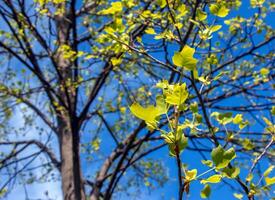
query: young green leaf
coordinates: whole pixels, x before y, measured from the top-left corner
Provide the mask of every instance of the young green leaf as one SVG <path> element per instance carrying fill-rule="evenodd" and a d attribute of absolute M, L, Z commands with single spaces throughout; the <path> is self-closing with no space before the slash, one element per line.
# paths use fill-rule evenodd
<path fill-rule="evenodd" d="M 203 198 L 204 199 L 209 197 L 211 193 L 211 189 L 209 185 L 207 184 L 206 184 L 203 189 L 200 193 L 201 198 Z"/>
<path fill-rule="evenodd" d="M 196 20 L 198 21 L 202 21 L 206 19 L 207 17 L 207 13 L 203 11 L 200 9 L 198 9 L 196 15 Z"/>
<path fill-rule="evenodd" d="M 237 193 L 233 193 L 234 197 L 240 200 L 243 198 L 243 194 Z"/>
<path fill-rule="evenodd" d="M 233 119 L 233 123 L 236 124 L 238 124 L 242 122 L 243 121 L 242 114 L 237 114 Z"/>
<path fill-rule="evenodd" d="M 222 17 L 222 18 L 227 16 L 230 10 L 228 9 L 223 5 L 219 3 L 214 4 L 210 5 L 210 12 L 214 15 L 219 16 L 217 17 Z"/>
<path fill-rule="evenodd" d="M 174 105 L 178 105 L 178 106 L 184 103 L 186 100 L 188 96 L 188 92 L 186 88 L 186 84 L 184 82 L 183 84 L 179 84 L 171 85 L 173 86 L 167 89 L 169 90 L 164 90 L 165 100 L 168 104 Z"/>
<path fill-rule="evenodd" d="M 231 160 L 233 160 L 236 156 L 234 148 L 231 148 L 226 151 L 219 145 L 218 147 L 212 150 L 211 155 L 213 161 L 217 169 L 221 169 L 227 167 Z"/>
<path fill-rule="evenodd" d="M 111 5 L 112 6 L 99 12 L 98 14 L 106 15 L 110 14 L 114 14 L 122 11 L 123 7 L 121 2 L 112 2 Z"/>
<path fill-rule="evenodd" d="M 130 107 L 130 111 L 137 117 L 145 121 L 147 125 L 151 128 L 156 128 L 157 124 L 156 116 L 157 117 L 161 115 L 165 113 L 164 112 L 163 108 L 152 106 L 154 105 L 150 105 L 147 107 L 143 107 L 139 104 L 137 103 L 133 103 Z"/>
<path fill-rule="evenodd" d="M 185 46 L 182 50 L 183 51 L 177 52 L 175 53 L 172 59 L 174 64 L 179 67 L 183 67 L 189 70 L 194 70 L 196 68 L 196 64 L 198 61 L 193 57 L 195 50 L 192 48 L 186 45 Z"/>
<path fill-rule="evenodd" d="M 197 174 L 197 169 L 192 169 L 194 170 L 189 170 L 191 171 L 187 170 L 186 173 L 186 180 L 189 181 L 194 180 L 196 178 Z"/>
<path fill-rule="evenodd" d="M 202 160 L 202 162 L 201 160 L 202 164 L 207 165 L 205 166 L 212 167 L 213 166 L 213 162 L 210 160 Z"/>
<path fill-rule="evenodd" d="M 239 175 L 240 171 L 240 168 L 236 167 L 232 167 L 232 168 L 227 167 L 222 170 L 223 174 L 225 177 L 234 179 L 235 178 Z"/>
<path fill-rule="evenodd" d="M 273 177 L 265 177 L 266 186 L 269 186 L 275 184 L 275 176 Z"/>
<path fill-rule="evenodd" d="M 201 180 L 202 185 L 203 184 L 210 183 L 219 183 L 221 180 L 222 176 L 217 174 L 215 175 L 209 177 L 209 178 Z"/>
<path fill-rule="evenodd" d="M 265 171 L 263 175 L 265 176 L 263 177 L 267 177 L 272 171 L 275 167 L 274 165 L 272 165 L 268 167 Z"/>

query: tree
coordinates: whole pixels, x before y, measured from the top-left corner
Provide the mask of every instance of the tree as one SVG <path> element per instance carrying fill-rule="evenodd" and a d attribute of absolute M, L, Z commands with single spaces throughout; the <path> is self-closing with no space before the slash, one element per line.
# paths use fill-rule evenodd
<path fill-rule="evenodd" d="M 167 0 L 149 1 L 129 0 L 116 1 L 36 0 L 32 1 L 18 0 L 1 0 L 0 8 L 1 26 L 0 41 L 2 74 L 0 83 L 1 103 L 1 151 L 0 169 L 3 174 L 1 186 L 1 195 L 7 197 L 13 185 L 19 183 L 17 177 L 24 177 L 23 183 L 34 183 L 57 169 L 62 183 L 63 198 L 67 200 L 102 199 L 110 199 L 130 186 L 137 188 L 139 183 L 143 181 L 149 187 L 157 183 L 161 185 L 170 179 L 160 172 L 166 168 L 160 162 L 163 155 L 158 155 L 158 159 L 149 155 L 168 145 L 169 152 L 177 164 L 178 182 L 178 198 L 196 193 L 192 188 L 193 182 L 200 182 L 204 187 L 200 194 L 203 199 L 210 195 L 210 185 L 228 180 L 230 185 L 239 188 L 233 192 L 235 197 L 253 199 L 257 196 L 267 197 L 275 180 L 270 174 L 274 166 L 265 164 L 274 162 L 274 129 L 273 118 L 275 110 L 273 89 L 274 69 L 274 31 L 270 23 L 269 15 L 275 4 L 262 0 L 252 0 L 241 5 L 242 1 Z M 202 164 L 210 168 L 203 172 L 199 166 L 191 166 L 181 155 L 182 151 L 197 152 L 201 155 Z M 19 128 L 11 121 L 18 114 L 25 125 Z M 28 171 L 37 170 L 48 170 L 44 176 L 37 177 Z M 40 165 L 34 170 L 32 164 L 37 157 L 41 158 Z M 85 169 L 93 169 L 94 173 L 84 173 Z M 26 137 L 30 128 L 33 138 Z M 249 16 L 244 17 L 242 12 L 247 12 Z M 19 138 L 25 134 L 26 138 Z"/>

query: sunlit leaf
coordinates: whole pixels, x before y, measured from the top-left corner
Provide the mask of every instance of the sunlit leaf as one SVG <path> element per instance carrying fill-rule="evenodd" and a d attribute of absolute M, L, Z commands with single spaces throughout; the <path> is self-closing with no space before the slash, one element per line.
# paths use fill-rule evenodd
<path fill-rule="evenodd" d="M 183 67 L 189 70 L 194 70 L 196 68 L 196 64 L 198 61 L 193 57 L 195 50 L 192 48 L 186 45 L 182 50 L 183 51 L 177 52 L 175 53 L 172 59 L 174 64 L 179 67 Z"/>
<path fill-rule="evenodd" d="M 231 148 L 226 151 L 219 145 L 218 147 L 212 150 L 211 155 L 213 161 L 217 169 L 221 169 L 227 167 L 231 160 L 233 160 L 236 156 L 234 148 Z"/>
<path fill-rule="evenodd" d="M 243 194 L 237 193 L 233 193 L 234 197 L 240 200 L 243 198 Z"/>
<path fill-rule="evenodd" d="M 265 181 L 267 186 L 269 186 L 275 184 L 275 176 L 273 177 L 265 177 Z"/>
<path fill-rule="evenodd" d="M 179 105 L 183 104 L 186 100 L 188 96 L 188 93 L 186 88 L 186 84 L 185 83 L 183 84 L 176 84 L 172 86 L 174 87 L 167 88 L 169 89 L 165 91 L 164 94 L 166 98 L 165 99 L 166 102 L 172 105 Z"/>
<path fill-rule="evenodd" d="M 112 2 L 111 5 L 112 6 L 108 8 L 103 10 L 98 13 L 99 14 L 105 15 L 118 13 L 122 11 L 123 7 L 121 2 Z"/>
<path fill-rule="evenodd" d="M 211 189 L 209 185 L 207 184 L 206 184 L 203 189 L 200 193 L 201 198 L 205 198 L 204 199 L 209 197 L 211 193 Z"/>
<path fill-rule="evenodd" d="M 196 15 L 196 20 L 201 21 L 205 20 L 207 17 L 207 13 L 203 11 L 200 9 L 198 9 Z"/>
<path fill-rule="evenodd" d="M 265 176 L 265 177 L 269 175 L 275 167 L 274 165 L 272 165 L 268 167 L 265 171 L 263 175 Z"/>
<path fill-rule="evenodd" d="M 202 185 L 203 184 L 210 183 L 219 183 L 221 180 L 222 176 L 217 174 L 215 175 L 209 177 L 209 178 L 201 180 Z"/>
<path fill-rule="evenodd" d="M 186 172 L 186 180 L 190 181 L 196 178 L 197 174 L 197 169 L 194 169 L 189 171 L 188 169 Z"/>
<path fill-rule="evenodd" d="M 218 16 L 219 17 L 226 17 L 228 14 L 230 10 L 228 9 L 223 5 L 219 3 L 214 4 L 210 5 L 210 12 L 214 15 Z"/>

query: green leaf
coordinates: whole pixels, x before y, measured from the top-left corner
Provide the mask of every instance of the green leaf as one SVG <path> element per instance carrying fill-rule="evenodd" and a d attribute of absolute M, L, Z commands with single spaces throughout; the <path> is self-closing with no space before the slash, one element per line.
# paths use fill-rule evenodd
<path fill-rule="evenodd" d="M 270 73 L 269 69 L 265 68 L 262 68 L 260 71 L 260 72 L 262 76 L 266 76 Z"/>
<path fill-rule="evenodd" d="M 197 169 L 192 169 L 194 170 L 189 170 L 191 171 L 187 170 L 186 173 L 186 180 L 189 181 L 194 180 L 196 178 L 197 174 Z"/>
<path fill-rule="evenodd" d="M 202 185 L 203 184 L 210 183 L 219 183 L 221 180 L 222 176 L 218 174 L 214 175 L 209 177 L 209 178 L 201 180 Z"/>
<path fill-rule="evenodd" d="M 234 197 L 241 200 L 243 198 L 243 194 L 237 193 L 233 193 Z"/>
<path fill-rule="evenodd" d="M 201 160 L 202 164 L 207 165 L 205 166 L 212 167 L 213 166 L 213 162 L 210 160 L 202 160 L 202 162 Z"/>
<path fill-rule="evenodd" d="M 211 155 L 213 161 L 217 169 L 221 169 L 227 167 L 231 160 L 233 160 L 236 156 L 234 148 L 231 148 L 226 151 L 219 145 L 218 147 L 212 150 Z"/>
<path fill-rule="evenodd" d="M 162 134 L 161 137 L 163 137 L 165 141 L 168 145 L 169 151 L 170 156 L 176 157 L 176 145 L 178 148 L 179 153 L 181 153 L 186 147 L 188 143 L 188 138 L 184 136 L 182 130 L 178 130 L 177 134 L 173 133 L 174 132 L 170 132 L 167 134 Z"/>
<path fill-rule="evenodd" d="M 173 157 L 176 157 L 175 146 L 175 145 L 173 142 L 172 144 L 168 144 L 169 151 L 169 155 Z"/>
<path fill-rule="evenodd" d="M 248 125 L 250 123 L 248 121 L 244 121 L 239 124 L 239 129 L 242 129 Z"/>
<path fill-rule="evenodd" d="M 188 144 L 188 138 L 186 137 L 182 134 L 182 135 L 178 143 L 178 145 L 180 153 L 185 149 Z"/>
<path fill-rule="evenodd" d="M 145 121 L 147 125 L 151 128 L 156 128 L 157 124 L 157 122 L 156 117 L 161 115 L 165 113 L 164 112 L 162 108 L 156 107 L 152 105 L 150 105 L 147 107 L 143 107 L 139 104 L 137 103 L 133 103 L 130 107 L 130 111 L 137 117 Z"/>
<path fill-rule="evenodd" d="M 195 50 L 192 48 L 186 45 L 185 46 L 181 52 L 176 52 L 173 57 L 172 59 L 174 64 L 179 67 L 183 67 L 188 69 L 189 70 L 194 70 L 196 68 L 196 64 L 198 61 L 193 57 Z"/>
<path fill-rule="evenodd" d="M 232 115 L 232 113 L 230 112 L 223 113 L 213 112 L 211 115 L 211 117 L 215 117 L 218 122 L 223 125 L 225 125 L 229 123 L 233 120 Z"/>
<path fill-rule="evenodd" d="M 160 95 L 159 94 L 156 98 L 156 108 L 159 114 L 161 115 L 167 113 L 168 108 L 166 103 L 164 97 Z"/>
<path fill-rule="evenodd" d="M 180 18 L 186 15 L 188 12 L 187 8 L 185 4 L 181 4 L 177 9 L 179 11 L 179 15 L 178 13 L 177 18 Z"/>
<path fill-rule="evenodd" d="M 275 176 L 273 177 L 265 177 L 265 181 L 267 186 L 275 184 Z"/>
<path fill-rule="evenodd" d="M 243 121 L 242 114 L 237 114 L 233 119 L 233 123 L 236 124 L 238 124 L 242 122 Z"/>
<path fill-rule="evenodd" d="M 262 5 L 265 1 L 266 0 L 250 0 L 250 3 L 253 8 L 256 7 L 261 7 Z"/>
<path fill-rule="evenodd" d="M 171 132 L 167 133 L 169 134 L 161 134 L 161 137 L 164 138 L 164 139 L 167 144 L 171 144 L 175 143 L 175 137 L 173 133 Z"/>
<path fill-rule="evenodd" d="M 228 9 L 223 5 L 219 3 L 214 4 L 210 5 L 210 12 L 214 15 L 219 16 L 217 17 L 222 17 L 222 18 L 227 16 L 230 10 Z"/>
<path fill-rule="evenodd" d="M 209 185 L 207 184 L 206 184 L 203 189 L 200 193 L 201 198 L 205 198 L 204 199 L 209 197 L 211 193 L 211 189 Z"/>
<path fill-rule="evenodd" d="M 244 149 L 248 150 L 252 150 L 254 147 L 253 143 L 247 138 L 245 138 L 241 143 Z"/>
<path fill-rule="evenodd" d="M 112 6 L 99 12 L 98 14 L 106 15 L 110 14 L 114 14 L 122 11 L 123 9 L 122 3 L 120 2 L 112 2 L 111 5 Z"/>
<path fill-rule="evenodd" d="M 271 113 L 273 115 L 275 115 L 275 106 L 272 106 Z"/>
<path fill-rule="evenodd" d="M 198 106 L 197 102 L 193 102 L 190 106 L 190 109 L 193 113 L 197 113 L 198 111 Z"/>
<path fill-rule="evenodd" d="M 152 28 L 148 28 L 144 31 L 148 34 L 149 34 L 153 35 L 156 34 L 155 30 Z"/>
<path fill-rule="evenodd" d="M 166 7 L 167 3 L 166 0 L 158 0 L 156 1 L 158 5 L 162 8 Z"/>
<path fill-rule="evenodd" d="M 221 29 L 222 26 L 220 25 L 213 25 L 215 26 L 212 26 L 208 29 L 212 32 L 210 33 L 213 33 Z"/>
<path fill-rule="evenodd" d="M 186 88 L 186 84 L 184 83 L 182 84 L 169 85 L 171 86 L 171 87 L 164 91 L 165 99 L 165 100 L 168 104 L 175 105 L 179 105 L 183 104 L 186 100 L 188 96 L 188 93 Z"/>
<path fill-rule="evenodd" d="M 227 167 L 222 170 L 223 174 L 225 177 L 234 179 L 235 178 L 239 175 L 240 171 L 240 168 L 236 167 L 232 167 L 232 168 Z"/>
<path fill-rule="evenodd" d="M 247 178 L 246 176 L 246 181 L 248 182 L 252 181 L 253 177 L 253 174 L 248 174 Z"/>
<path fill-rule="evenodd" d="M 203 11 L 200 9 L 198 9 L 196 15 L 196 20 L 201 21 L 205 20 L 207 17 L 207 13 Z"/>
<path fill-rule="evenodd" d="M 265 176 L 263 177 L 267 177 L 271 172 L 274 168 L 275 166 L 273 165 L 272 165 L 268 167 L 265 171 L 263 175 Z"/>

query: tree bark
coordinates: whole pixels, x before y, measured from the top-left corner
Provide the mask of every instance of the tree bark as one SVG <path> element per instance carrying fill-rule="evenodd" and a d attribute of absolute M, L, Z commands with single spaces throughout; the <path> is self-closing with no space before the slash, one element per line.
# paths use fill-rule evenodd
<path fill-rule="evenodd" d="M 73 75 L 74 63 L 72 58 L 67 58 L 64 55 L 63 48 L 57 50 L 55 58 L 57 65 L 56 69 L 58 73 L 59 86 L 59 94 L 63 99 L 63 103 L 66 107 L 58 111 L 58 115 L 59 141 L 61 157 L 61 173 L 63 197 L 64 200 L 85 200 L 85 196 L 84 185 L 82 179 L 82 174 L 81 170 L 79 146 L 80 144 L 80 137 L 78 119 L 76 112 L 76 97 L 75 88 L 70 84 L 73 84 Z M 70 39 L 71 25 L 71 21 L 66 7 L 66 3 L 58 4 L 59 8 L 63 8 L 64 12 L 59 14 L 55 17 L 57 33 L 58 33 L 58 46 L 61 47 L 64 45 L 71 46 Z"/>
<path fill-rule="evenodd" d="M 79 133 L 75 132 L 74 134 L 67 125 L 62 121 L 60 121 L 60 141 L 61 163 L 61 168 L 62 186 L 63 196 L 64 200 L 84 200 L 85 196 L 82 178 L 80 161 L 79 152 Z"/>

